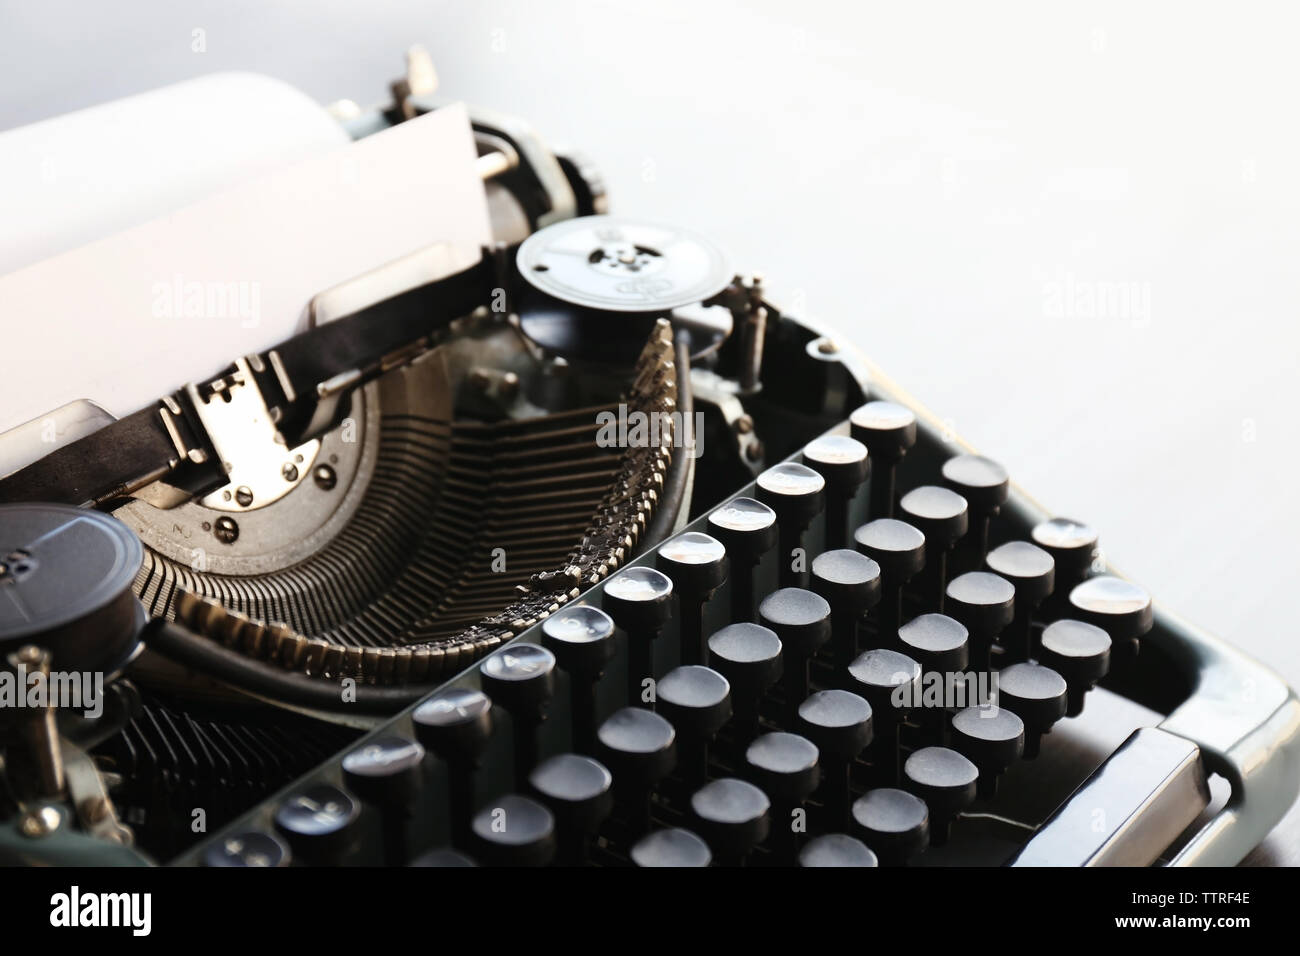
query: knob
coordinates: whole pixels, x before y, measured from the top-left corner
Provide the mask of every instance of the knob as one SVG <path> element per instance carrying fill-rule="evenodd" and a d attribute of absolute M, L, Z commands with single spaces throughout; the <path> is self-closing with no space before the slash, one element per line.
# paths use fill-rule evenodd
<path fill-rule="evenodd" d="M 359 807 L 346 792 L 329 783 L 311 784 L 287 797 L 275 811 L 274 820 L 277 830 L 284 835 L 294 854 L 302 862 L 317 866 L 338 866 L 355 837 Z"/>
<path fill-rule="evenodd" d="M 971 706 L 957 712 L 951 720 L 953 748 L 966 756 L 980 770 L 976 794 L 990 800 L 996 795 L 997 777 L 1015 762 L 1023 753 L 1025 740 L 1025 726 L 1016 714 L 1005 708 L 993 706 Z"/>
<path fill-rule="evenodd" d="M 845 547 L 849 509 L 858 489 L 871 473 L 867 447 L 854 438 L 838 435 L 824 435 L 808 443 L 803 450 L 804 463 L 823 477 L 826 489 L 826 549 L 838 549 Z"/>
<path fill-rule="evenodd" d="M 770 829 L 769 800 L 762 790 L 752 784 L 733 778 L 722 778 L 708 783 L 693 794 L 690 801 L 692 813 L 703 836 L 714 850 L 721 865 L 735 866 L 743 865 L 751 850 L 767 838 Z"/>
<path fill-rule="evenodd" d="M 556 657 L 542 646 L 526 643 L 515 643 L 508 645 L 484 660 L 480 667 L 480 680 L 484 691 L 496 704 L 509 713 L 512 719 L 516 785 L 522 787 L 526 782 L 532 767 L 537 763 L 539 726 L 544 721 L 554 690 Z"/>
<path fill-rule="evenodd" d="M 724 676 L 716 671 L 700 665 L 687 665 L 673 669 L 658 682 L 656 700 L 658 712 L 672 723 L 680 738 L 680 763 L 689 784 L 694 787 L 703 784 L 708 775 L 708 748 L 714 736 L 731 716 L 730 685 Z"/>
<path fill-rule="evenodd" d="M 1055 722 L 1065 715 L 1067 707 L 1067 686 L 1065 680 L 1055 671 L 1039 664 L 1024 662 L 1014 664 L 1000 671 L 998 677 L 998 697 L 1000 706 L 1015 713 L 1024 723 L 1025 731 L 1024 758 L 1031 759 L 1038 755 L 1041 735 L 1048 733 Z"/>
<path fill-rule="evenodd" d="M 827 816 L 833 827 L 847 826 L 850 800 L 850 772 L 853 760 L 871 743 L 873 735 L 872 710 L 867 701 L 858 695 L 844 690 L 832 689 L 817 692 L 809 696 L 799 707 L 797 725 L 798 732 L 812 742 L 819 751 L 823 778 L 822 789 Z"/>
<path fill-rule="evenodd" d="M 968 534 L 966 541 L 969 556 L 965 567 L 977 568 L 983 565 L 988 546 L 990 519 L 998 513 L 1009 494 L 1009 477 L 1004 467 L 992 460 L 978 455 L 964 454 L 948 459 L 943 465 L 941 471 L 944 484 L 966 499 L 971 512 L 970 529 L 974 534 Z"/>
<path fill-rule="evenodd" d="M 782 674 L 782 643 L 774 631 L 761 625 L 746 622 L 729 625 L 716 632 L 708 641 L 710 663 L 730 684 L 732 702 L 736 718 L 736 737 L 743 748 L 757 733 L 761 701 Z"/>
<path fill-rule="evenodd" d="M 855 531 L 855 543 L 857 550 L 874 560 L 881 568 L 882 590 L 880 627 L 885 640 L 891 640 L 902 621 L 902 587 L 926 564 L 925 538 L 918 529 L 897 519 L 881 518 L 860 527 Z"/>
<path fill-rule="evenodd" d="M 1109 635 L 1099 627 L 1070 619 L 1061 619 L 1043 629 L 1039 662 L 1060 674 L 1067 683 L 1067 716 L 1076 716 L 1082 712 L 1086 693 L 1108 672 L 1111 642 Z"/>
<path fill-rule="evenodd" d="M 855 832 L 876 855 L 883 866 L 901 866 L 929 844 L 929 811 L 925 802 L 914 794 L 895 788 L 878 788 L 869 791 L 853 803 L 852 814 Z"/>
<path fill-rule="evenodd" d="M 878 860 L 874 852 L 859 840 L 841 833 L 833 833 L 820 836 L 808 842 L 799 853 L 798 862 L 801 867 L 878 867 Z"/>
<path fill-rule="evenodd" d="M 732 619 L 736 623 L 753 621 L 755 612 L 754 587 L 755 570 L 763 555 L 776 546 L 778 538 L 776 513 L 764 503 L 748 497 L 738 497 L 721 506 L 711 513 L 708 520 L 709 530 L 726 548 L 732 567 L 731 577 Z"/>
<path fill-rule="evenodd" d="M 698 664 L 704 662 L 703 625 L 704 605 L 727 578 L 728 566 L 726 549 L 720 541 L 706 534 L 692 531 L 679 534 L 660 547 L 657 553 L 657 568 L 671 578 L 680 609 L 679 626 L 681 661 L 686 664 Z"/>
<path fill-rule="evenodd" d="M 823 552 L 814 559 L 811 572 L 812 589 L 824 598 L 831 607 L 832 640 L 837 670 L 843 671 L 856 656 L 858 648 L 857 634 L 859 621 L 866 610 L 879 602 L 881 590 L 880 567 L 875 561 L 855 551 L 844 549 Z"/>
<path fill-rule="evenodd" d="M 757 477 L 757 498 L 776 512 L 779 535 L 778 576 L 781 587 L 806 587 L 807 572 L 803 552 L 803 535 L 813 517 L 822 511 L 825 505 L 825 481 L 821 475 L 806 466 L 790 462 L 783 462 L 764 471 Z"/>
<path fill-rule="evenodd" d="M 600 726 L 597 736 L 600 761 L 613 772 L 616 798 L 625 806 L 631 828 L 637 836 L 649 829 L 651 794 L 660 781 L 670 773 L 676 764 L 676 735 L 672 724 L 665 718 L 653 712 L 634 707 L 627 707 L 615 712 Z"/>
<path fill-rule="evenodd" d="M 1032 620 L 1035 611 L 1051 593 L 1054 588 L 1055 564 L 1050 554 L 1037 546 L 1024 541 L 1012 541 L 1001 545 L 989 552 L 985 561 L 989 569 L 1011 583 L 1014 589 L 1014 614 L 1008 639 L 1004 640 L 1004 646 L 1014 659 L 1027 660 L 1033 655 Z"/>
<path fill-rule="evenodd" d="M 895 478 L 897 465 L 916 442 L 917 434 L 915 415 L 911 411 L 900 405 L 885 401 L 872 401 L 858 408 L 850 416 L 851 437 L 866 445 L 875 464 L 870 493 L 871 518 L 889 518 L 893 516 Z"/>
<path fill-rule="evenodd" d="M 616 574 L 605 583 L 602 602 L 604 610 L 629 637 L 627 683 L 629 705 L 648 707 L 650 702 L 643 693 L 644 683 L 654 679 L 653 642 L 671 615 L 672 580 L 659 571 L 642 566 L 631 566 Z"/>
<path fill-rule="evenodd" d="M 968 526 L 968 508 L 966 500 L 950 489 L 937 486 L 921 486 L 905 494 L 898 505 L 902 519 L 923 533 L 926 543 L 926 557 L 930 592 L 933 596 L 936 610 L 942 612 L 947 580 L 947 557 L 957 541 L 966 534 Z"/>
<path fill-rule="evenodd" d="M 657 867 L 708 867 L 712 861 L 712 854 L 709 847 L 699 836 L 688 830 L 680 828 L 659 829 L 646 835 L 635 844 L 630 855 L 635 865 L 642 868 Z"/>
<path fill-rule="evenodd" d="M 541 642 L 555 657 L 560 668 L 569 674 L 571 719 L 573 732 L 573 746 L 579 753 L 591 754 L 595 750 L 595 689 L 615 651 L 614 634 L 615 627 L 611 618 L 600 609 L 589 605 L 572 605 L 543 620 Z"/>
<path fill-rule="evenodd" d="M 793 722 L 799 704 L 808 694 L 808 663 L 815 651 L 829 640 L 831 631 L 831 609 L 826 600 L 813 592 L 797 588 L 783 588 L 772 593 L 761 602 L 759 610 L 760 621 L 780 638 L 783 649 L 783 679 L 788 717 Z"/>
<path fill-rule="evenodd" d="M 476 841 L 478 857 L 488 866 L 516 867 L 538 867 L 547 865 L 554 859 L 557 849 L 554 817 L 547 807 L 530 798 L 515 794 L 508 794 L 484 806 L 473 818 L 472 829 Z"/>
<path fill-rule="evenodd" d="M 855 691 L 869 703 L 873 715 L 874 731 L 873 760 L 880 773 L 895 782 L 900 778 L 899 729 L 907 714 L 921 699 L 921 667 L 915 660 L 896 651 L 880 648 L 867 651 L 856 659 L 849 669 Z"/>
<path fill-rule="evenodd" d="M 979 571 L 962 574 L 949 583 L 947 591 L 949 613 L 970 631 L 970 667 L 977 671 L 988 671 L 990 664 L 990 648 L 1000 633 L 1013 620 L 1015 591 L 1011 583 L 995 574 Z"/>
<path fill-rule="evenodd" d="M 978 768 L 962 754 L 945 747 L 932 746 L 917 750 L 908 757 L 903 770 L 909 788 L 925 801 L 931 812 L 930 836 L 932 845 L 940 846 L 946 843 L 951 822 L 961 810 L 970 805 L 975 798 L 979 773 Z"/>
<path fill-rule="evenodd" d="M 536 766 L 529 778 L 530 787 L 555 818 L 558 835 L 558 860 L 564 865 L 582 865 L 587 861 L 588 847 L 591 838 L 611 812 L 613 803 L 611 774 L 603 765 L 590 757 L 569 753 L 551 757 Z"/>
<path fill-rule="evenodd" d="M 417 739 L 448 765 L 448 800 L 451 840 L 454 845 L 464 848 L 470 846 L 470 827 L 474 802 L 474 773 L 492 735 L 491 699 L 481 691 L 454 687 L 440 692 L 420 704 L 412 713 L 412 722 Z"/>
<path fill-rule="evenodd" d="M 424 747 L 418 742 L 395 736 L 383 736 L 370 739 L 343 757 L 342 768 L 345 782 L 350 790 L 379 810 L 383 826 L 385 866 L 401 866 L 406 862 L 407 828 L 411 810 L 423 777 Z"/>

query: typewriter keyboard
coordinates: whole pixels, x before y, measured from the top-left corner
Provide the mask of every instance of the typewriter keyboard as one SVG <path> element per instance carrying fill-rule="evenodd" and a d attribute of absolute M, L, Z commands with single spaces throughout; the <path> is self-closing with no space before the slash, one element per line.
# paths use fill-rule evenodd
<path fill-rule="evenodd" d="M 1095 686 L 1133 666 L 1154 618 L 1148 595 L 1126 580 L 1093 571 L 1097 532 L 1064 518 L 1018 527 L 1005 516 L 1009 474 L 995 461 L 941 446 L 913 455 L 918 425 L 906 407 L 876 400 L 656 547 L 196 850 L 189 862 L 219 865 L 284 863 L 421 865 L 856 866 L 1008 862 L 1040 832 L 1047 817 L 1109 753 L 1050 747 L 1095 710 L 1120 713 L 1131 722 L 1105 745 L 1112 749 L 1156 714 Z M 1189 824 L 1204 802 L 1183 809 Z"/>

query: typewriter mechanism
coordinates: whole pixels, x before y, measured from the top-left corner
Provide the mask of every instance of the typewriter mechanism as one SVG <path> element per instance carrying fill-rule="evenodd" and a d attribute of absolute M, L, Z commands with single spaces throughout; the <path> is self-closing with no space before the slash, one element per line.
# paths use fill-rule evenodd
<path fill-rule="evenodd" d="M 757 274 L 738 272 L 706 237 L 609 213 L 602 183 L 586 160 L 551 151 L 524 123 L 484 111 L 470 111 L 495 241 L 470 260 L 447 256 L 417 282 L 384 269 L 316 297 L 311 328 L 260 353 L 212 356 L 214 374 L 34 456 L 30 428 L 0 434 L 0 674 L 10 691 L 0 710 L 0 861 L 11 864 L 350 865 L 1218 865 L 1238 863 L 1282 816 L 1300 791 L 1300 701 L 1277 675 L 1164 610 L 1098 555 L 1099 530 L 1041 507 L 1009 478 L 1016 468 L 970 449 L 830 328 L 780 308 Z M 439 109 L 417 75 L 394 84 L 395 102 L 345 119 L 356 139 Z M 84 675 L 85 707 L 55 706 L 53 690 Z"/>

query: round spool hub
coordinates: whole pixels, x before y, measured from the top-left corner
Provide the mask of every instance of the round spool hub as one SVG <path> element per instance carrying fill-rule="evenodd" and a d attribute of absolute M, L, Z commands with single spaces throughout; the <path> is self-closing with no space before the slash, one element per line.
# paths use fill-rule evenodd
<path fill-rule="evenodd" d="M 8 654 L 31 642 L 50 651 L 54 669 L 115 671 L 132 655 L 144 618 L 143 610 L 130 588 L 143 559 L 142 545 L 133 532 L 122 523 L 100 512 L 54 504 L 24 503 L 0 506 L 0 654 Z"/>
<path fill-rule="evenodd" d="M 634 359 L 647 338 L 655 318 L 702 303 L 725 289 L 734 276 L 726 260 L 712 243 L 688 231 L 605 216 L 589 216 L 561 222 L 533 233 L 519 248 L 515 262 L 522 277 L 541 296 L 526 297 L 520 309 L 522 331 L 539 345 L 557 353 L 583 358 L 607 359 L 629 353 Z M 709 314 L 726 311 L 703 309 L 684 324 L 692 330 L 692 353 L 707 351 L 730 333 L 730 313 L 715 319 Z M 624 322 L 605 314 L 611 312 L 623 314 Z"/>

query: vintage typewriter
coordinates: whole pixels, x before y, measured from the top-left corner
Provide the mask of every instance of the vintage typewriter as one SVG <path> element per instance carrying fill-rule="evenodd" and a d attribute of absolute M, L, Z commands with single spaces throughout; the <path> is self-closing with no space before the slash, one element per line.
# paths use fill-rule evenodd
<path fill-rule="evenodd" d="M 94 709 L 41 704 L 0 708 L 0 859 L 9 864 L 352 865 L 1234 865 L 1271 830 L 1300 790 L 1300 701 L 1277 675 L 1154 605 L 1148 593 L 1099 560 L 1099 529 L 1039 506 L 1009 478 L 1017 466 L 970 449 L 830 329 L 771 300 L 757 274 L 737 274 L 707 238 L 608 214 L 600 179 L 583 159 L 552 151 L 518 120 L 469 111 L 496 241 L 419 273 L 383 268 L 317 298 L 311 328 L 245 356 L 207 355 L 214 374 L 114 420 L 105 415 L 51 447 L 34 446 L 32 426 L 0 434 L 0 453 L 23 463 L 0 478 L 0 661 L 11 687 L 69 672 L 104 676 Z M 387 106 L 342 117 L 357 139 L 440 112 L 419 55 Z"/>

